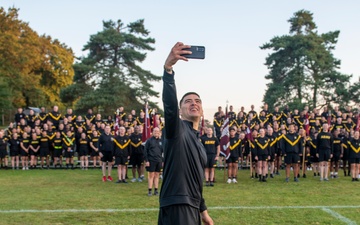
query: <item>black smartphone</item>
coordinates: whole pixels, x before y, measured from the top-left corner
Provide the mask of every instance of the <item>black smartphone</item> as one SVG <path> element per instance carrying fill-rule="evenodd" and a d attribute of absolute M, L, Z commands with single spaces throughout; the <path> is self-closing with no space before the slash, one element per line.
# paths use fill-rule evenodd
<path fill-rule="evenodd" d="M 205 57 L 205 47 L 203 46 L 191 46 L 191 48 L 182 49 L 184 50 L 188 50 L 192 52 L 192 54 L 184 54 L 181 56 L 185 56 L 186 58 L 193 59 L 204 59 Z"/>

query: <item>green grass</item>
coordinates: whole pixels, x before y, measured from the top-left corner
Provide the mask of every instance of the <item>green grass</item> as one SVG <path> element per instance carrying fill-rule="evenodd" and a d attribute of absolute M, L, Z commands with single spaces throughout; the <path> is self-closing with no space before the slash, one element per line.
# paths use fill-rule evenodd
<path fill-rule="evenodd" d="M 146 224 L 156 224 L 159 204 L 156 196 L 147 197 L 147 183 L 116 184 L 112 182 L 101 183 L 101 173 L 99 169 L 86 171 L 78 170 L 34 170 L 26 171 L 0 170 L 0 191 L 1 195 L 0 214 L 0 224 L 133 224 L 137 225 Z M 337 179 L 332 179 L 328 182 L 321 182 L 309 173 L 306 179 L 301 178 L 299 183 L 291 182 L 285 184 L 283 173 L 273 179 L 269 178 L 267 183 L 262 183 L 249 178 L 249 170 L 239 170 L 238 184 L 226 184 L 223 178 L 223 171 L 216 170 L 217 181 L 214 187 L 204 187 L 204 196 L 211 216 L 217 224 L 346 224 L 345 222 L 332 216 L 327 212 L 314 206 L 328 206 L 331 210 L 352 221 L 360 223 L 360 199 L 359 194 L 360 182 L 351 182 L 351 178 L 342 176 Z M 4 213 L 8 210 L 69 210 L 71 209 L 78 210 L 82 209 L 86 212 L 24 212 Z M 116 209 L 116 212 L 93 212 L 85 211 L 93 209 Z M 330 206 L 355 206 L 355 208 L 335 208 Z M 137 211 L 120 211 L 126 209 L 137 209 Z M 301 207 L 303 208 L 291 208 L 287 206 Z M 115 169 L 112 177 L 116 177 Z M 263 208 L 267 206 L 271 208 Z"/>

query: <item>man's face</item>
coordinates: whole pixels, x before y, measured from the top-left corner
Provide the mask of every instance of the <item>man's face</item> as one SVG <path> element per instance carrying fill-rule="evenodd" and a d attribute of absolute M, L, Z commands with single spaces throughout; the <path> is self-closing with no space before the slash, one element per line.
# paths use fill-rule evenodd
<path fill-rule="evenodd" d="M 153 135 L 155 138 L 159 138 L 160 136 L 160 132 L 159 128 L 154 128 L 153 131 Z"/>
<path fill-rule="evenodd" d="M 109 126 L 106 126 L 105 129 L 104 129 L 106 134 L 109 134 L 111 129 L 110 128 Z"/>
<path fill-rule="evenodd" d="M 190 94 L 190 95 L 185 96 L 181 104 L 180 109 L 180 115 L 181 115 L 183 119 L 191 121 L 195 120 L 201 117 L 203 113 L 202 105 L 202 101 L 201 100 L 198 96 L 194 94 Z"/>
<path fill-rule="evenodd" d="M 213 132 L 214 131 L 210 128 L 207 128 L 207 134 L 210 136 L 212 136 Z"/>
<path fill-rule="evenodd" d="M 125 128 L 126 127 L 121 127 L 120 126 L 119 131 L 120 136 L 124 136 L 126 131 Z"/>

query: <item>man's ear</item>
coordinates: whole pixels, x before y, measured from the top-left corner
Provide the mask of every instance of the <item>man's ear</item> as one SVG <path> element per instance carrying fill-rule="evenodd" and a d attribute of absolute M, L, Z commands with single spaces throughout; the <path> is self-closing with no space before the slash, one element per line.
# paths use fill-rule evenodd
<path fill-rule="evenodd" d="M 181 108 L 179 108 L 179 114 L 181 117 L 182 113 Z"/>

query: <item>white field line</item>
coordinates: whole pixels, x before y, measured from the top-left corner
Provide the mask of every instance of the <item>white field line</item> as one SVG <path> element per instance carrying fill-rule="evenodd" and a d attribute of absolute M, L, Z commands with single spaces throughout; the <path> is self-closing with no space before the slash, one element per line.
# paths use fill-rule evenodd
<path fill-rule="evenodd" d="M 322 208 L 322 210 L 326 212 L 335 218 L 343 222 L 348 225 L 356 225 L 357 223 L 338 213 L 328 208 Z"/>
<path fill-rule="evenodd" d="M 131 208 L 127 209 L 62 209 L 46 210 L 30 209 L 8 210 L 0 210 L 0 214 L 21 213 L 77 213 L 82 212 L 86 213 L 95 212 L 121 212 L 119 213 L 128 212 L 143 212 L 158 211 L 158 208 Z M 222 206 L 208 207 L 208 210 L 225 210 L 232 209 L 255 210 L 261 210 L 265 209 L 266 210 L 289 209 L 323 209 L 321 210 L 328 209 L 333 209 L 356 208 L 360 208 L 360 205 L 354 206 L 344 206 L 338 205 L 340 206 Z"/>

